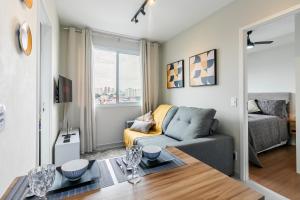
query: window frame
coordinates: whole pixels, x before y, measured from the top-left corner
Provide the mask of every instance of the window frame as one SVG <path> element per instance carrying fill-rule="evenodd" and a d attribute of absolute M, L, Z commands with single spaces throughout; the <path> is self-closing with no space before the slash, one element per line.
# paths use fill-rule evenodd
<path fill-rule="evenodd" d="M 93 49 L 105 51 L 108 51 L 116 53 L 116 94 L 116 103 L 114 104 L 95 104 L 96 107 L 140 107 L 142 104 L 142 100 L 140 102 L 128 102 L 124 103 L 120 102 L 120 94 L 119 88 L 120 79 L 119 81 L 120 75 L 119 71 L 120 73 L 119 67 L 120 69 L 119 60 L 120 60 L 119 55 L 122 54 L 139 56 L 140 58 L 140 53 L 131 51 L 120 50 L 108 48 L 105 48 L 97 46 L 93 46 Z M 93 85 L 93 90 L 95 90 L 95 85 Z M 93 65 L 92 67 L 94 67 L 94 63 Z M 141 100 L 142 98 L 142 96 L 141 95 Z M 94 97 L 95 99 L 95 94 Z M 95 62 L 91 62 L 93 63 Z"/>

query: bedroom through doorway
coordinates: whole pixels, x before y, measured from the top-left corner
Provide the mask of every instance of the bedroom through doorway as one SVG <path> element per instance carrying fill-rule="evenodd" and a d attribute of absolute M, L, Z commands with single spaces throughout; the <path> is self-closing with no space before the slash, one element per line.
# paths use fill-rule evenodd
<path fill-rule="evenodd" d="M 248 119 L 248 127 L 249 179 L 285 197 L 292 199 L 300 199 L 300 176 L 297 172 L 296 139 L 296 121 L 297 117 L 296 102 L 297 85 L 296 76 L 296 68 L 297 64 L 296 59 L 296 36 L 298 16 L 294 14 L 290 14 L 267 23 L 256 26 L 246 31 L 246 47 L 245 60 L 248 97 L 247 101 Z"/>

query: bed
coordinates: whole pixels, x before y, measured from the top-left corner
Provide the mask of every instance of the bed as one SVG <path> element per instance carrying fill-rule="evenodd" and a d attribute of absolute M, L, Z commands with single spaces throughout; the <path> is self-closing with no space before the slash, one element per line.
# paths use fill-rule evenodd
<path fill-rule="evenodd" d="M 288 106 L 290 101 L 291 93 L 249 93 L 248 98 L 250 100 L 255 100 L 260 108 L 262 108 L 262 113 L 256 113 L 248 114 L 248 125 L 249 147 L 249 161 L 255 165 L 259 167 L 263 167 L 257 155 L 265 151 L 287 144 L 289 138 L 288 127 Z M 277 102 L 277 106 L 269 106 L 268 103 L 273 104 Z M 279 105 L 281 102 L 281 106 Z M 280 108 L 280 110 L 277 109 Z"/>

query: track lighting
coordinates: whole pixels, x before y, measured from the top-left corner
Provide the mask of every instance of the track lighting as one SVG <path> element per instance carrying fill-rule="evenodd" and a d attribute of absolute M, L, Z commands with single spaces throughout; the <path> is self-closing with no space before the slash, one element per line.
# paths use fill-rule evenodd
<path fill-rule="evenodd" d="M 156 0 L 145 0 L 144 2 L 138 10 L 131 20 L 131 22 L 133 22 L 138 23 L 138 19 L 137 19 L 139 14 L 142 13 L 145 17 L 146 13 L 145 10 L 145 6 L 149 3 L 151 5 L 153 5 L 154 4 Z"/>

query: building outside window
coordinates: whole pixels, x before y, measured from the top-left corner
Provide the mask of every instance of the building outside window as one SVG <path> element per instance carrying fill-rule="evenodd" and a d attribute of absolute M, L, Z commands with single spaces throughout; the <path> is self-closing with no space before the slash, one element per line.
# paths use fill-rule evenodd
<path fill-rule="evenodd" d="M 134 54 L 123 52 L 104 50 L 98 48 L 94 48 L 93 51 L 94 81 L 95 99 L 96 105 L 102 105 L 125 104 L 140 104 L 142 92 L 141 87 L 141 73 L 140 56 Z"/>

